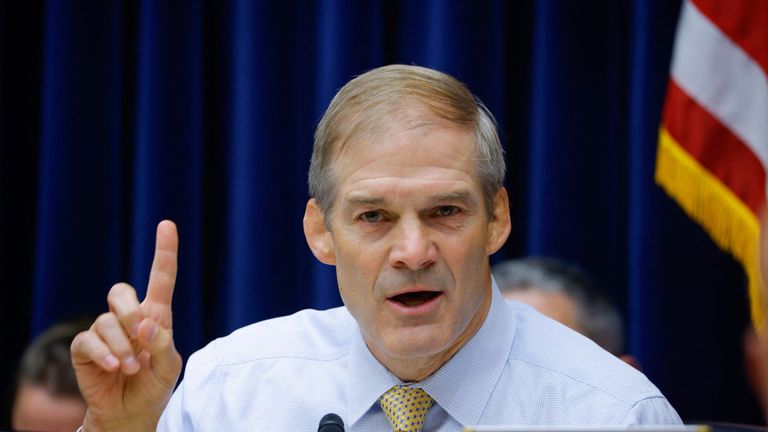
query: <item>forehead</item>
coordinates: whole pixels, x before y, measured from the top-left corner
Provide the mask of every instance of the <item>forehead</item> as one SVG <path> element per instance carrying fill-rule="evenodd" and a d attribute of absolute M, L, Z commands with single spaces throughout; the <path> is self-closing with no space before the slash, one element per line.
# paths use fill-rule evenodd
<path fill-rule="evenodd" d="M 465 193 L 474 193 L 478 182 L 475 178 L 475 142 L 472 130 L 441 119 L 429 118 L 422 116 L 412 116 L 400 121 L 396 118 L 388 121 L 374 133 L 360 136 L 339 152 L 333 167 L 343 196 L 361 190 L 372 191 L 382 188 L 390 192 L 394 186 L 415 188 L 439 185 L 444 189 L 438 193 L 449 195 L 456 192 L 454 188 L 463 189 Z"/>
<path fill-rule="evenodd" d="M 397 165 L 444 166 L 447 156 L 455 162 L 465 163 L 469 159 L 474 159 L 475 149 L 474 131 L 471 127 L 455 123 L 437 116 L 418 104 L 408 106 L 398 105 L 376 112 L 365 113 L 363 116 L 371 119 L 357 119 L 357 124 L 353 126 L 348 137 L 337 147 L 334 165 L 346 167 L 378 160 L 383 157 L 390 157 L 406 154 L 412 157 L 392 161 Z"/>
<path fill-rule="evenodd" d="M 26 429 L 43 429 L 47 430 L 65 428 L 72 424 L 79 424 L 85 414 L 86 408 L 82 400 L 74 396 L 53 396 L 42 386 L 30 384 L 24 384 L 19 387 L 14 408 L 14 422 Z"/>
<path fill-rule="evenodd" d="M 538 288 L 534 287 L 528 289 L 504 292 L 503 294 L 505 298 L 525 303 L 533 307 L 543 314 L 560 322 L 574 329 L 581 331 L 578 314 L 578 307 L 574 300 L 566 294 L 561 292 L 545 291 Z"/>
<path fill-rule="evenodd" d="M 414 131 L 419 130 L 426 134 L 437 129 L 446 129 L 463 130 L 467 132 L 474 132 L 474 128 L 470 121 L 461 121 L 451 120 L 446 114 L 452 110 L 449 106 L 440 108 L 426 105 L 424 101 L 406 96 L 396 101 L 384 101 L 380 104 L 367 107 L 357 107 L 363 111 L 351 110 L 345 114 L 343 124 L 339 126 L 340 141 L 335 144 L 333 151 L 328 155 L 338 161 L 345 158 L 350 150 L 362 146 L 377 146 L 387 141 L 395 135 L 408 131 Z"/>

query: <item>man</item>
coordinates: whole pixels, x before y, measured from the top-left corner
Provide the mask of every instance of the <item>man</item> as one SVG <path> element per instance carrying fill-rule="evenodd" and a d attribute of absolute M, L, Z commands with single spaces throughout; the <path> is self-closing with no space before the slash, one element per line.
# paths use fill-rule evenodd
<path fill-rule="evenodd" d="M 501 262 L 493 266 L 492 273 L 504 298 L 519 301 L 530 305 L 543 314 L 558 321 L 591 339 L 605 350 L 617 356 L 629 364 L 639 369 L 639 362 L 632 356 L 624 354 L 624 347 L 622 331 L 622 320 L 617 310 L 596 290 L 587 274 L 576 266 L 551 258 L 531 257 Z"/>
<path fill-rule="evenodd" d="M 462 84 L 446 74 L 414 66 L 393 65 L 376 69 L 351 80 L 334 98 L 317 128 L 309 176 L 310 194 L 303 227 L 312 252 L 322 262 L 336 267 L 338 285 L 345 307 L 324 311 L 309 311 L 252 325 L 214 342 L 190 358 L 182 384 L 170 397 L 182 363 L 173 346 L 170 306 L 176 270 L 177 235 L 173 224 L 165 221 L 158 226 L 157 247 L 146 298 L 140 305 L 132 288 L 120 283 L 107 295 L 111 311 L 99 317 L 91 328 L 73 341 L 73 361 L 88 408 L 83 430 L 97 431 L 193 431 L 311 431 L 328 412 L 338 413 L 351 431 L 410 430 L 459 431 L 462 425 L 505 424 L 679 423 L 679 417 L 656 388 L 640 374 L 557 325 L 524 308 L 508 307 L 493 286 L 488 257 L 502 246 L 510 231 L 507 193 L 503 187 L 504 159 L 492 117 Z"/>
<path fill-rule="evenodd" d="M 78 388 L 70 357 L 70 345 L 76 334 L 88 328 L 89 323 L 82 321 L 72 321 L 55 325 L 38 336 L 24 352 L 19 368 L 18 379 L 12 410 L 12 425 L 15 430 L 46 432 L 70 432 L 76 429 L 81 423 L 86 410 L 86 406 Z"/>

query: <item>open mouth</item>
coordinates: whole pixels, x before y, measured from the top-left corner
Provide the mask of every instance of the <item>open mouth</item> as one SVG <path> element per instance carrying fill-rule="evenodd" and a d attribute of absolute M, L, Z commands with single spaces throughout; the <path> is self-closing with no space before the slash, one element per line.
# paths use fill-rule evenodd
<path fill-rule="evenodd" d="M 392 297 L 388 299 L 390 300 L 399 303 L 407 307 L 419 306 L 437 297 L 441 294 L 440 292 L 430 291 L 418 291 L 401 294 Z"/>

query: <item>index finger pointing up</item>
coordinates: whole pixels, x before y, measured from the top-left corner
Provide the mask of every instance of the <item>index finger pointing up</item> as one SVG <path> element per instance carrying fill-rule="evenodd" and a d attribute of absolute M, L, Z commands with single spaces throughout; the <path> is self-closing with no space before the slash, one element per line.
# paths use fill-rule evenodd
<path fill-rule="evenodd" d="M 164 220 L 158 224 L 156 236 L 156 246 L 154 258 L 150 273 L 146 297 L 145 301 L 163 304 L 170 308 L 177 274 L 178 244 L 178 236 L 175 224 L 169 220 Z"/>

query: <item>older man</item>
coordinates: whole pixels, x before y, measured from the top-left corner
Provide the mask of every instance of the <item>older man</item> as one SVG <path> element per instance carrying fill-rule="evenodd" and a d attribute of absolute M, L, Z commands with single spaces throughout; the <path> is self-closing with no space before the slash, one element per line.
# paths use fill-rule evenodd
<path fill-rule="evenodd" d="M 83 428 L 87 431 L 193 431 L 313 431 L 323 414 L 336 412 L 353 431 L 459 431 L 463 425 L 494 424 L 602 424 L 679 423 L 679 417 L 660 393 L 644 376 L 574 333 L 522 306 L 507 306 L 492 281 L 488 257 L 504 244 L 510 229 L 507 193 L 502 186 L 505 162 L 492 116 L 458 80 L 422 67 L 395 65 L 375 69 L 352 80 L 337 93 L 318 126 L 309 177 L 311 198 L 306 206 L 304 229 L 309 246 L 319 261 L 336 267 L 339 288 L 345 307 L 324 311 L 309 311 L 252 325 L 212 343 L 191 357 L 182 384 L 170 397 L 182 363 L 172 344 L 171 301 L 176 269 L 177 234 L 171 222 L 159 224 L 157 246 L 146 299 L 140 304 L 132 287 L 118 283 L 108 294 L 110 309 L 73 342 L 73 359 L 88 410 Z"/>

